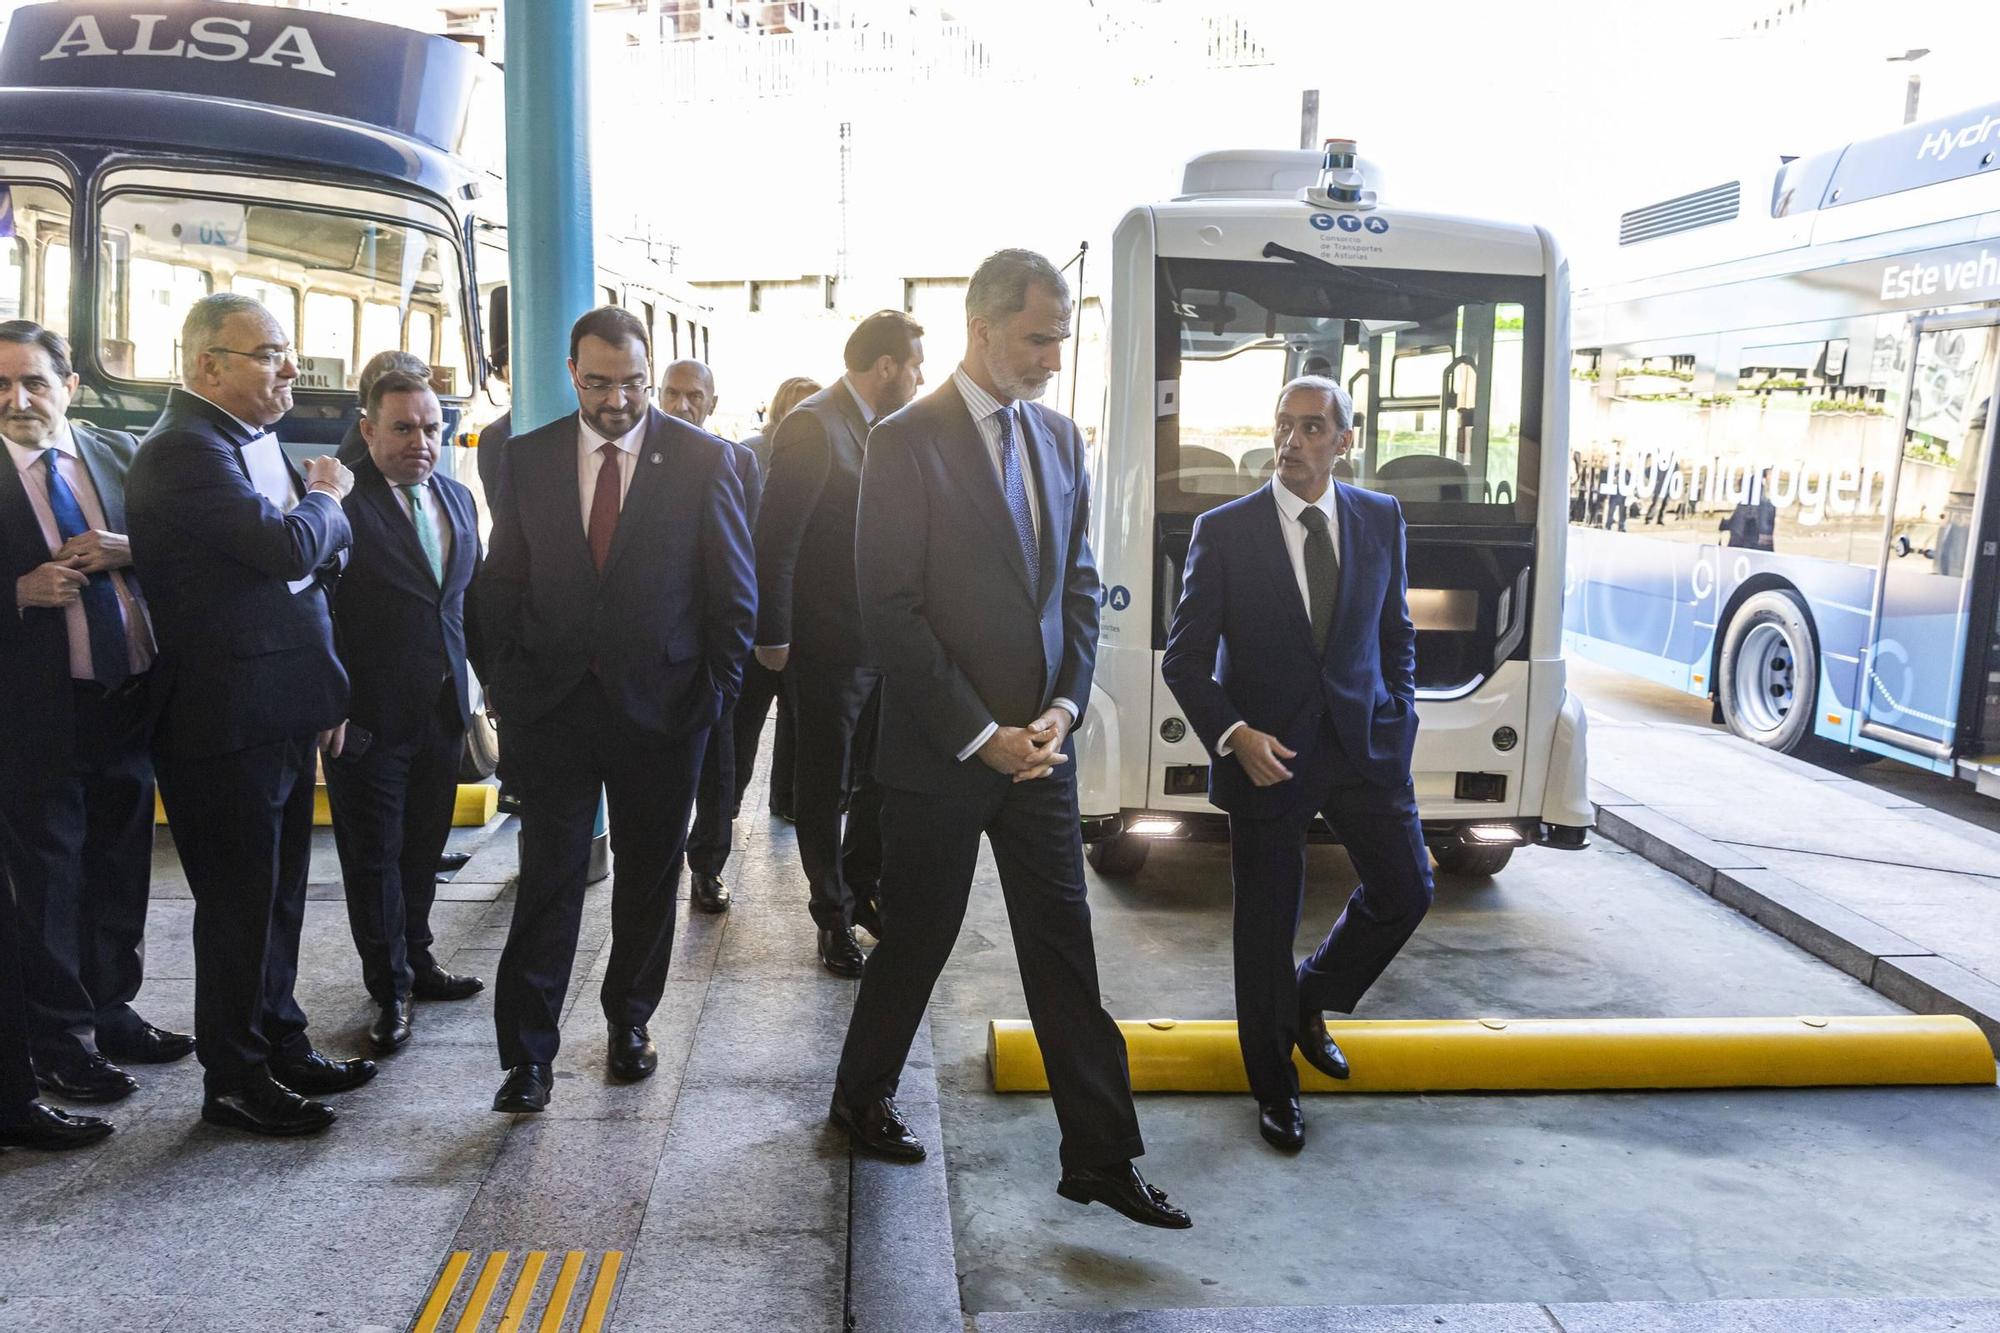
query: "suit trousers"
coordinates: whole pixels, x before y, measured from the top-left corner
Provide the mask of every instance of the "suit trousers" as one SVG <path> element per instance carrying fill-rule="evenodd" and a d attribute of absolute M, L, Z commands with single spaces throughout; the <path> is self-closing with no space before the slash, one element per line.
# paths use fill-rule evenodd
<path fill-rule="evenodd" d="M 455 809 L 459 766 L 464 737 L 455 684 L 446 680 L 419 733 L 407 736 L 374 736 L 365 751 L 329 760 L 324 768 L 344 886 L 348 918 L 368 994 L 378 1006 L 410 997 L 415 973 L 432 965 L 429 917 L 436 893 L 438 863 L 448 838 Z"/>
<path fill-rule="evenodd" d="M 21 957 L 19 920 L 14 897 L 4 874 L 0 874 L 0 1122 L 21 1113 L 37 1098 L 38 1090 L 31 1061 L 27 1005 Z"/>
<path fill-rule="evenodd" d="M 1102 1006 L 1086 895 L 1073 760 L 1042 780 L 996 784 L 986 793 L 970 796 L 885 788 L 882 801 L 883 861 L 880 908 L 885 932 L 862 975 L 839 1066 L 837 1094 L 849 1106 L 892 1095 L 931 994 L 959 933 L 977 864 L 981 833 L 992 843 L 1028 1010 L 1047 1068 L 1065 1166 L 1114 1165 L 1143 1154 L 1122 1034 Z"/>
<path fill-rule="evenodd" d="M 732 844 L 736 796 L 735 704 L 727 705 L 708 733 L 696 793 L 693 817 L 686 844 L 686 858 L 691 871 L 719 877 L 726 865 Z"/>
<path fill-rule="evenodd" d="M 852 926 L 856 901 L 874 899 L 881 875 L 881 793 L 871 776 L 882 673 L 876 670 L 793 657 L 786 672 L 797 730 L 794 811 L 799 855 L 809 883 L 809 911 L 819 929 L 839 930 Z"/>
<path fill-rule="evenodd" d="M 740 816 L 741 802 L 751 779 L 761 734 L 774 699 L 777 709 L 769 787 L 769 808 L 772 814 L 791 818 L 794 804 L 795 726 L 784 673 L 772 672 L 757 662 L 754 657 L 746 662 L 741 695 L 734 705 L 734 754 L 736 758 L 732 816 Z"/>
<path fill-rule="evenodd" d="M 495 1020 L 501 1064 L 552 1063 L 560 1046 L 559 1023 L 581 929 L 588 864 L 600 790 L 607 800 L 614 868 L 611 890 L 611 952 L 600 996 L 605 1020 L 614 1027 L 646 1024 L 663 995 L 674 940 L 677 878 L 707 734 L 670 737 L 640 730 L 617 712 L 595 677 L 587 677 L 561 704 L 534 722 L 508 721 L 502 762 L 521 795 L 522 861 L 512 922 L 495 983 Z"/>
<path fill-rule="evenodd" d="M 1293 1096 L 1299 1087 L 1292 1057 L 1302 1014 L 1330 1010 L 1350 1012 L 1416 929 L 1432 902 L 1432 877 L 1412 785 L 1388 789 L 1343 776 L 1317 779 L 1321 795 L 1272 820 L 1230 816 L 1231 861 L 1234 892 L 1234 973 L 1239 1040 L 1253 1095 L 1262 1102 Z M 1360 879 L 1341 915 L 1310 958 L 1295 967 L 1293 949 L 1303 907 L 1306 834 L 1315 812 L 1322 812 L 1340 839 Z"/>
<path fill-rule="evenodd" d="M 154 780 L 149 748 L 151 705 L 146 677 L 135 677 L 113 693 L 92 682 L 72 682 L 75 731 L 70 769 L 49 781 L 17 785 L 12 775 L 0 775 L 0 847 L 19 902 L 20 960 L 28 999 L 28 1026 L 36 1058 L 64 1062 L 94 1051 L 97 1032 L 136 1035 L 142 1022 L 130 1004 L 141 986 L 154 818 Z"/>
<path fill-rule="evenodd" d="M 308 734 L 216 756 L 158 759 L 158 782 L 176 847 L 194 899 L 195 1033 L 207 1091 L 218 1096 L 237 1090 L 251 1073 L 274 1057 L 302 1058 L 311 1051 L 306 1016 L 294 997 L 311 846 L 317 736 Z"/>

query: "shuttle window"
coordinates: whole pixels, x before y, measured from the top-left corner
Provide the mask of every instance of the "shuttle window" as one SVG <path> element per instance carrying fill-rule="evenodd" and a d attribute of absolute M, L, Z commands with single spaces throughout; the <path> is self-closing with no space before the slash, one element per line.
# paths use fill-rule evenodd
<path fill-rule="evenodd" d="M 355 303 L 352 298 L 318 291 L 308 293 L 305 302 L 305 326 L 297 345 L 303 357 L 337 362 L 342 371 L 358 372 L 355 344 Z M 301 370 L 313 369 L 301 361 Z"/>
<path fill-rule="evenodd" d="M 250 297 L 269 310 L 288 340 L 296 345 L 298 340 L 298 318 L 299 296 L 296 291 L 284 285 L 263 280 L 249 275 L 239 274 L 232 279 L 231 290 Z"/>
<path fill-rule="evenodd" d="M 0 319 L 29 319 L 62 333 L 68 326 L 70 202 L 61 191 L 43 186 L 0 181 Z"/>

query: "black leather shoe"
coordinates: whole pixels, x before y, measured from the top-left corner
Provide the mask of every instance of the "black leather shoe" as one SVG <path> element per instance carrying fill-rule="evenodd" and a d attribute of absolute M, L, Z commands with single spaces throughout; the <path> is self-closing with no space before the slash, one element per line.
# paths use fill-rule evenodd
<path fill-rule="evenodd" d="M 394 1051 L 408 1042 L 411 1036 L 411 1002 L 407 999 L 397 999 L 380 1006 L 378 1015 L 369 1027 L 368 1036 L 372 1047 L 381 1052 Z"/>
<path fill-rule="evenodd" d="M 926 1158 L 926 1149 L 909 1128 L 890 1098 L 879 1099 L 858 1109 L 849 1108 L 836 1094 L 830 1108 L 830 1121 L 846 1130 L 854 1147 L 868 1153 L 895 1161 L 913 1162 Z"/>
<path fill-rule="evenodd" d="M 769 806 L 770 814 L 786 823 L 795 823 L 795 813 L 790 805 L 774 802 Z"/>
<path fill-rule="evenodd" d="M 427 966 L 415 969 L 412 987 L 412 998 L 428 1001 L 452 1001 L 466 999 L 484 990 L 484 981 L 476 976 L 452 974 L 434 962 Z"/>
<path fill-rule="evenodd" d="M 539 1113 L 546 1107 L 552 1094 L 553 1077 L 551 1066 L 546 1064 L 527 1063 L 510 1069 L 493 1102 L 493 1111 L 505 1113 Z"/>
<path fill-rule="evenodd" d="M 1284 1100 L 1259 1103 L 1259 1131 L 1263 1138 L 1273 1146 L 1287 1152 L 1297 1152 L 1304 1147 L 1304 1124 L 1299 1098 L 1295 1095 Z"/>
<path fill-rule="evenodd" d="M 1066 1169 L 1057 1188 L 1059 1196 L 1081 1204 L 1102 1203 L 1138 1223 L 1166 1229 L 1189 1229 L 1193 1224 L 1187 1213 L 1169 1202 L 1165 1192 L 1147 1184 L 1134 1166 L 1129 1162 L 1115 1167 L 1094 1167 Z"/>
<path fill-rule="evenodd" d="M 446 851 L 440 854 L 438 869 L 438 873 L 443 874 L 454 873 L 464 868 L 471 858 L 471 854 L 463 851 Z"/>
<path fill-rule="evenodd" d="M 1317 1012 L 1302 1014 L 1296 1045 L 1308 1063 L 1327 1077 L 1338 1080 L 1347 1080 L 1351 1073 L 1348 1061 L 1326 1028 L 1323 1015 Z"/>
<path fill-rule="evenodd" d="M 295 1060 L 272 1059 L 268 1066 L 271 1076 L 286 1088 L 298 1093 L 317 1096 L 350 1091 L 370 1081 L 377 1074 L 377 1066 L 367 1059 L 331 1060 L 314 1050 Z"/>
<path fill-rule="evenodd" d="M 141 1022 L 136 1030 L 125 1032 L 99 1031 L 95 1042 L 101 1055 L 120 1064 L 164 1064 L 178 1061 L 195 1052 L 195 1039 L 190 1035 L 163 1030 L 149 1023 Z"/>
<path fill-rule="evenodd" d="M 822 929 L 818 931 L 818 952 L 820 961 L 828 971 L 838 976 L 851 978 L 862 976 L 866 959 L 853 935 L 851 928 L 836 929 Z"/>
<path fill-rule="evenodd" d="M 73 1115 L 38 1102 L 31 1102 L 18 1118 L 0 1124 L 0 1148 L 23 1148 L 41 1150 L 65 1150 L 84 1146 L 102 1140 L 113 1132 L 112 1124 L 97 1117 Z"/>
<path fill-rule="evenodd" d="M 100 1104 L 122 1100 L 138 1090 L 138 1082 L 102 1055 L 94 1053 L 80 1053 L 67 1060 L 36 1064 L 37 1082 L 44 1091 L 67 1101 Z"/>
<path fill-rule="evenodd" d="M 657 1068 L 659 1054 L 645 1026 L 612 1027 L 609 1032 L 607 1067 L 614 1078 L 624 1081 L 637 1081 L 651 1076 Z"/>
<path fill-rule="evenodd" d="M 203 1103 L 202 1119 L 216 1125 L 274 1137 L 288 1137 L 319 1132 L 329 1127 L 336 1118 L 334 1111 L 322 1103 L 307 1099 L 275 1080 L 268 1068 L 257 1071 L 242 1087 L 230 1093 L 209 1095 Z"/>
<path fill-rule="evenodd" d="M 853 923 L 855 927 L 867 931 L 869 935 L 879 942 L 882 937 L 879 903 L 874 894 L 866 894 L 856 893 L 853 914 Z"/>
<path fill-rule="evenodd" d="M 697 871 L 692 873 L 690 895 L 692 906 L 703 912 L 713 914 L 726 911 L 730 905 L 731 898 L 729 889 L 724 885 L 719 876 Z"/>

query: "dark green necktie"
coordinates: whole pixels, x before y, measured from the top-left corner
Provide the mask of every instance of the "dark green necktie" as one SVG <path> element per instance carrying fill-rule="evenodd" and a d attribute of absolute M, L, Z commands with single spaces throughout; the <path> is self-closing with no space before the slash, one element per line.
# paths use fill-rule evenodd
<path fill-rule="evenodd" d="M 409 504 L 419 541 L 435 579 L 441 586 L 443 578 L 443 559 L 438 537 L 427 510 L 422 503 L 422 483 L 397 486 Z"/>
<path fill-rule="evenodd" d="M 1300 520 L 1307 530 L 1304 552 L 1310 618 L 1314 643 L 1324 652 L 1336 605 L 1339 579 L 1338 559 L 1329 530 L 1327 513 L 1316 504 L 1302 510 Z"/>

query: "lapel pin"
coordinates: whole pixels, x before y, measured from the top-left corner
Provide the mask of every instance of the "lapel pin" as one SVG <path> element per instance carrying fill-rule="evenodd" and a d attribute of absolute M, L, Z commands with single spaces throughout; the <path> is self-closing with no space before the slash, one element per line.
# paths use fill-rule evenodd
<path fill-rule="evenodd" d="M 659 464 L 662 460 L 662 454 L 655 452 L 649 455 L 649 462 L 653 464 Z"/>

